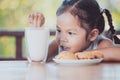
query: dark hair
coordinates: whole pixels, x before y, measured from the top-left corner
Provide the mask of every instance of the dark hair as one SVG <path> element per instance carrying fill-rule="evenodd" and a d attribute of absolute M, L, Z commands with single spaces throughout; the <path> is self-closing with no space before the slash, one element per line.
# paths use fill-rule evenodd
<path fill-rule="evenodd" d="M 106 14 L 108 21 L 108 23 L 110 27 L 106 35 L 107 37 L 113 40 L 116 44 L 120 44 L 120 39 L 116 36 L 116 32 L 113 25 L 112 21 L 112 17 L 109 11 L 110 10 L 105 9 L 102 11 Z"/>
<path fill-rule="evenodd" d="M 77 16 L 80 24 L 82 28 L 83 28 L 87 31 L 85 32 L 91 32 L 92 29 L 97 28 L 99 30 L 99 34 L 103 32 L 104 30 L 105 23 L 104 18 L 102 14 L 105 13 L 108 19 L 108 22 L 110 27 L 109 31 L 113 32 L 112 33 L 112 34 L 116 34 L 115 33 L 114 27 L 112 23 L 112 18 L 110 13 L 107 9 L 101 10 L 101 9 L 96 0 L 64 0 L 62 4 L 58 9 L 56 15 L 57 13 L 57 17 L 58 16 L 64 13 L 65 12 L 70 12 L 73 16 Z M 119 43 L 119 40 L 118 41 Z"/>

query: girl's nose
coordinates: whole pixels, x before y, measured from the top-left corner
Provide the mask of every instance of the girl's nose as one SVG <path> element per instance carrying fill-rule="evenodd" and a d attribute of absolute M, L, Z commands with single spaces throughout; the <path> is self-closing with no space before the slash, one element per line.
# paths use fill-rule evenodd
<path fill-rule="evenodd" d="M 67 42 L 68 41 L 66 36 L 63 34 L 61 34 L 60 39 L 61 42 Z"/>

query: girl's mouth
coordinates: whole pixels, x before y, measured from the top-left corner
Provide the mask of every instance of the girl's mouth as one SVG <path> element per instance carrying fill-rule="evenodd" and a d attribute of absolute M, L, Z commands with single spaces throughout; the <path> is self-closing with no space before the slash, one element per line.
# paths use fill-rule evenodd
<path fill-rule="evenodd" d="M 71 48 L 67 47 L 61 45 L 60 47 L 62 51 L 69 51 L 70 49 Z"/>

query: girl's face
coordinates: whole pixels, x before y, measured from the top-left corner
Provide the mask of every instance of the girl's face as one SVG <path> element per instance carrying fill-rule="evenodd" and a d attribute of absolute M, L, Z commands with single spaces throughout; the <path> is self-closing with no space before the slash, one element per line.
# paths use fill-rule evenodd
<path fill-rule="evenodd" d="M 62 14 L 58 16 L 57 17 L 57 24 L 56 28 L 57 26 L 56 36 L 56 40 L 59 46 L 61 51 L 69 51 L 74 53 L 76 52 L 85 50 L 88 46 L 89 45 L 89 41 L 87 41 L 86 37 L 86 33 L 85 29 L 84 29 L 79 25 L 78 20 L 77 18 L 72 15 L 68 12 Z"/>

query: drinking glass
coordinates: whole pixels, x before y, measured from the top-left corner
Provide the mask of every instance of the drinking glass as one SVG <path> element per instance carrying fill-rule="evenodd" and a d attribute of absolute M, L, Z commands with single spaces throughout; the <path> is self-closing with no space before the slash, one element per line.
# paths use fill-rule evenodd
<path fill-rule="evenodd" d="M 48 49 L 49 40 L 50 32 L 48 28 L 44 28 L 40 29 L 35 27 L 27 27 L 29 28 L 25 28 L 25 36 L 26 46 L 27 58 L 29 62 L 36 61 L 45 62 L 47 57 Z"/>

